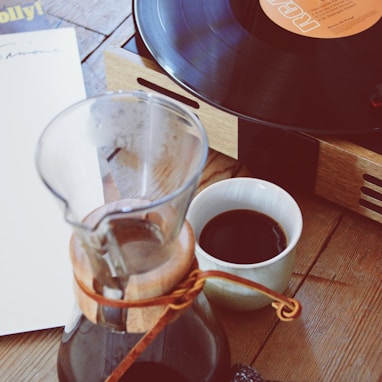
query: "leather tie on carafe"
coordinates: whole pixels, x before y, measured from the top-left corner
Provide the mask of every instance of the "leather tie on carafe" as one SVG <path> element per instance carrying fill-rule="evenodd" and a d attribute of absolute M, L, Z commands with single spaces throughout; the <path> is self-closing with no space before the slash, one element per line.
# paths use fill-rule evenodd
<path fill-rule="evenodd" d="M 194 237 L 190 224 L 186 221 L 178 238 L 175 242 L 172 249 L 185 251 L 188 255 L 172 257 L 160 270 L 154 270 L 149 281 L 144 279 L 148 275 L 138 275 L 138 280 L 133 281 L 130 292 L 125 294 L 123 299 L 109 297 L 97 292 L 94 286 L 94 282 L 90 263 L 88 258 L 81 247 L 81 243 L 73 237 L 71 243 L 71 255 L 74 273 L 76 297 L 82 312 L 89 320 L 98 324 L 98 311 L 106 307 L 116 309 L 127 310 L 125 327 L 128 332 L 146 332 L 143 336 L 131 350 L 107 379 L 107 382 L 114 382 L 119 380 L 127 370 L 168 323 L 177 318 L 194 300 L 202 290 L 207 278 L 221 278 L 253 289 L 275 300 L 272 304 L 280 321 L 290 321 L 298 317 L 301 313 L 301 304 L 296 300 L 285 296 L 268 288 L 263 285 L 225 272 L 214 270 L 200 270 L 194 254 Z M 142 290 L 146 292 L 150 290 L 162 290 L 163 293 L 141 293 Z M 171 273 L 170 280 L 167 272 Z M 179 259 L 177 264 L 172 263 Z"/>

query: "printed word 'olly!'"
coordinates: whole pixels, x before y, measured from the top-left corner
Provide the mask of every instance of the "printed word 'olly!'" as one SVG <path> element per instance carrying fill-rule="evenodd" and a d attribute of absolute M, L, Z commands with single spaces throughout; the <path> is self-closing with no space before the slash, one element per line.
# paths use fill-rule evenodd
<path fill-rule="evenodd" d="M 33 5 L 23 6 L 17 5 L 19 6 L 8 7 L 0 11 L 0 24 L 4 24 L 13 21 L 23 20 L 30 21 L 34 19 L 35 15 L 43 15 L 44 13 L 40 1 L 36 1 Z"/>

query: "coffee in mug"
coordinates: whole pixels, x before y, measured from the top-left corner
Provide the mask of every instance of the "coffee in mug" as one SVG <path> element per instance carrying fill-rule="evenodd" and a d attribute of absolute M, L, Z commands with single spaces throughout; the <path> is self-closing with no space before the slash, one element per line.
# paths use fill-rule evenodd
<path fill-rule="evenodd" d="M 285 291 L 292 275 L 296 253 L 296 247 L 302 231 L 302 215 L 299 207 L 294 199 L 288 192 L 277 185 L 261 179 L 251 178 L 233 178 L 216 182 L 203 190 L 192 200 L 186 217 L 194 230 L 196 242 L 195 253 L 201 270 L 216 270 L 230 273 L 255 282 L 280 293 Z M 260 293 L 238 284 L 225 280 L 211 278 L 205 282 L 204 291 L 209 299 L 227 307 L 237 310 L 253 310 L 271 304 L 272 300 Z"/>
<path fill-rule="evenodd" d="M 282 252 L 286 248 L 287 244 L 286 234 L 280 224 L 268 215 L 249 209 L 236 209 L 223 212 L 212 218 L 204 227 L 201 232 L 199 239 L 199 244 L 202 249 L 214 257 L 224 261 L 239 264 L 246 264 L 257 263 L 268 260 Z"/>

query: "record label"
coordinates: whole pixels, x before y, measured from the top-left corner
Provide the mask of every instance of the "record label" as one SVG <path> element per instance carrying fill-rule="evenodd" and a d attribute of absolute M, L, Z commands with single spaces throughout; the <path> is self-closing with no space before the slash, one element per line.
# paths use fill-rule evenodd
<path fill-rule="evenodd" d="M 281 27 L 291 32 L 308 37 L 323 38 L 339 38 L 357 34 L 366 30 L 378 22 L 382 15 L 382 0 L 260 0 L 260 4 L 265 14 L 274 22 Z"/>

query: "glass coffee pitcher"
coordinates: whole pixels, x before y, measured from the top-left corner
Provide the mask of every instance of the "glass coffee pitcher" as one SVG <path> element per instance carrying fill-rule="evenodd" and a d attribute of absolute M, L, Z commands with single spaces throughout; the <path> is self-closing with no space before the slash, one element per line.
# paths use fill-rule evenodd
<path fill-rule="evenodd" d="M 203 293 L 197 293 L 195 299 L 178 301 L 176 295 L 181 294 L 183 284 L 194 267 L 194 236 L 185 216 L 207 158 L 208 146 L 206 134 L 198 118 L 179 103 L 164 96 L 138 91 L 111 93 L 82 101 L 70 107 L 55 118 L 44 131 L 38 144 L 36 158 L 38 171 L 44 183 L 54 195 L 63 209 L 66 222 L 72 226 L 73 232 L 69 250 L 73 267 L 75 296 L 79 308 L 72 322 L 65 327 L 59 350 L 57 366 L 60 381 L 142 381 L 161 380 L 182 382 L 225 381 L 229 375 L 230 363 L 229 347 L 224 332 L 215 318 Z"/>

